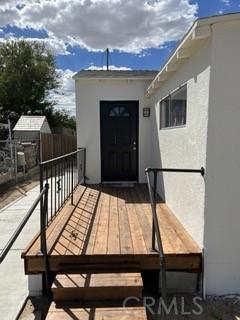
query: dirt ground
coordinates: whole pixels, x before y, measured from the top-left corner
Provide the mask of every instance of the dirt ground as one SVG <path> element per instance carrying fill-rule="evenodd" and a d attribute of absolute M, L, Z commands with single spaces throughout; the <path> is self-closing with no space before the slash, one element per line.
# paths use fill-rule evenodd
<path fill-rule="evenodd" d="M 148 311 L 148 320 L 160 320 L 164 319 L 175 320 L 187 320 L 185 319 L 194 320 L 240 320 L 240 297 L 209 297 L 204 301 L 197 300 L 194 302 L 194 296 L 190 295 L 178 295 L 169 297 L 170 301 L 177 301 L 172 303 L 171 312 L 166 316 L 160 316 L 153 315 Z M 51 302 L 45 297 L 43 298 L 36 298 L 28 299 L 25 306 L 22 311 L 21 315 L 19 316 L 18 320 L 40 320 L 44 319 L 49 306 Z M 197 301 L 198 305 L 196 305 L 196 301 Z M 115 320 L 121 320 L 120 318 Z"/>
<path fill-rule="evenodd" d="M 39 175 L 35 175 L 35 176 L 30 179 L 29 179 L 14 186 L 6 187 L 0 187 L 0 209 L 1 209 L 8 205 L 17 199 L 21 197 L 26 194 L 26 192 L 32 189 L 39 184 Z"/>

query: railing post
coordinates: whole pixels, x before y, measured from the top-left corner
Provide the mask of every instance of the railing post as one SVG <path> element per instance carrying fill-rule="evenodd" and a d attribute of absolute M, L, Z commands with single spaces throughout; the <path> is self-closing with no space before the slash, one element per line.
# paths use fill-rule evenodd
<path fill-rule="evenodd" d="M 86 148 L 84 148 L 84 156 L 83 171 L 83 182 L 85 186 L 86 183 Z"/>
<path fill-rule="evenodd" d="M 164 257 L 160 257 L 160 263 L 159 280 L 159 287 L 158 285 L 159 294 L 161 293 L 163 301 L 164 301 L 166 305 L 167 301 L 167 291 L 166 274 L 166 266 L 165 259 Z"/>
<path fill-rule="evenodd" d="M 43 164 L 42 166 L 40 162 L 39 168 L 40 166 L 40 193 L 43 189 Z M 42 212 L 43 208 L 43 200 L 41 197 L 40 204 L 40 212 Z"/>
<path fill-rule="evenodd" d="M 47 215 L 48 199 L 48 195 L 49 185 L 47 182 L 45 185 L 45 189 L 44 200 L 42 208 L 40 210 L 40 222 L 41 246 L 41 253 L 43 254 L 44 262 L 44 281 L 45 279 L 44 286 L 47 294 L 48 294 L 50 289 L 49 282 L 49 274 L 48 257 L 47 246 L 46 233 Z"/>
<path fill-rule="evenodd" d="M 73 191 L 74 187 L 73 176 L 73 166 L 74 160 L 73 162 L 73 157 L 72 155 L 71 164 L 71 203 L 73 206 Z"/>
<path fill-rule="evenodd" d="M 153 185 L 154 191 L 154 196 L 153 194 L 154 202 L 154 207 L 156 211 L 157 194 L 157 173 L 158 172 L 154 171 L 154 187 Z M 155 247 L 155 229 L 154 218 L 152 221 L 152 250 L 153 250 L 157 249 Z"/>
<path fill-rule="evenodd" d="M 78 148 L 78 166 L 77 164 L 78 172 L 78 183 L 82 182 L 85 186 L 86 174 L 86 148 Z M 82 177 L 81 175 L 82 173 Z"/>
<path fill-rule="evenodd" d="M 158 170 L 149 168 L 148 168 L 144 171 L 146 172 L 147 182 L 149 193 L 152 211 L 153 218 L 152 233 L 152 243 L 153 251 L 155 248 L 155 241 L 157 240 L 159 255 L 159 263 L 160 267 L 159 274 L 159 278 L 158 289 L 159 293 L 161 292 L 164 302 L 167 302 L 167 297 L 166 276 L 165 256 L 164 254 L 162 242 L 160 229 L 158 221 L 157 212 L 157 178 Z M 154 177 L 153 186 L 153 194 L 152 192 L 152 188 L 151 186 L 149 174 L 151 172 L 153 172 Z"/>
<path fill-rule="evenodd" d="M 77 174 L 78 184 L 80 184 L 80 164 L 81 166 L 80 161 L 80 157 L 81 151 L 80 153 L 80 148 L 78 148 L 77 159 Z"/>
<path fill-rule="evenodd" d="M 81 174 L 83 174 L 84 166 L 83 168 L 82 159 L 82 153 L 84 153 L 84 150 L 83 148 L 78 148 L 77 159 L 77 169 L 78 173 L 77 171 L 78 177 L 78 183 L 79 185 L 82 180 L 82 178 Z M 84 158 L 84 154 L 83 155 L 83 160 Z"/>
<path fill-rule="evenodd" d="M 205 170 L 203 167 L 199 169 L 185 169 L 163 168 L 146 168 L 145 172 L 146 174 L 148 188 L 153 217 L 152 236 L 152 245 L 153 251 L 155 248 L 155 241 L 156 239 L 158 244 L 159 258 L 160 267 L 159 274 L 159 287 L 158 285 L 159 293 L 161 291 L 164 302 L 167 303 L 167 296 L 166 273 L 166 264 L 164 252 L 161 237 L 160 227 L 159 226 L 157 212 L 157 176 L 158 172 L 175 172 L 196 173 L 200 173 L 203 177 L 205 174 Z M 154 174 L 153 192 L 152 194 L 152 189 L 149 174 L 151 172 Z"/>
<path fill-rule="evenodd" d="M 37 199 L 35 200 L 33 204 L 28 211 L 26 215 L 21 222 L 9 240 L 4 247 L 0 253 L 0 264 L 2 263 L 6 256 L 9 252 L 16 240 L 22 231 L 24 227 L 30 218 L 40 201 L 45 191 L 44 189 L 39 195 Z"/>
<path fill-rule="evenodd" d="M 51 212 L 51 220 L 56 214 L 65 202 L 66 200 L 70 200 L 72 205 L 74 204 L 74 189 L 78 183 L 83 183 L 85 179 L 86 165 L 86 148 L 80 148 L 77 151 L 49 160 L 40 163 L 40 190 L 43 190 L 44 183 L 50 179 L 51 187 L 50 199 L 49 200 L 50 205 L 47 211 Z M 40 206 L 42 211 L 43 207 L 43 201 L 42 199 Z M 51 177 L 47 177 L 49 172 L 51 173 Z M 55 190 L 53 189 L 53 185 L 55 185 Z M 78 170 L 78 178 L 76 175 Z M 55 206 L 53 211 L 53 205 Z M 53 174 L 55 175 L 53 178 Z"/>

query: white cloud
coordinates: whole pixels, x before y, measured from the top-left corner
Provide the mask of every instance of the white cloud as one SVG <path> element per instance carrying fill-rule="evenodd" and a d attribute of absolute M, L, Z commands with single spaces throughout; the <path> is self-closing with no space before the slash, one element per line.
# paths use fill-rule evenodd
<path fill-rule="evenodd" d="M 2 33 L 0 28 L 0 43 L 4 43 L 8 40 L 19 40 L 23 39 L 26 41 L 33 42 L 37 42 L 41 43 L 44 42 L 46 46 L 47 49 L 51 51 L 54 55 L 67 55 L 71 54 L 67 49 L 67 44 L 65 43 L 61 40 L 56 39 L 55 37 L 45 38 L 44 39 L 38 38 L 15 37 L 12 33 L 6 34 Z"/>
<path fill-rule="evenodd" d="M 3 2 L 1 2 L 0 11 L 0 27 L 2 27 L 6 25 L 16 21 L 16 22 L 20 20 L 19 10 L 16 7 L 16 3 L 15 5 L 14 1 L 5 1 L 3 0 Z"/>
<path fill-rule="evenodd" d="M 56 104 L 56 108 L 65 110 L 70 113 L 68 114 L 74 115 L 75 113 L 75 88 L 74 81 L 71 77 L 76 73 L 68 69 L 66 70 L 59 69 L 57 70 L 60 76 L 60 88 L 55 92 L 51 94 L 51 98 L 56 101 L 57 105 Z"/>
<path fill-rule="evenodd" d="M 231 4 L 230 0 L 220 0 L 220 2 L 227 6 L 230 6 Z"/>
<path fill-rule="evenodd" d="M 112 65 L 109 65 L 109 69 L 112 70 L 124 70 L 122 71 L 132 70 L 132 69 L 127 67 L 121 66 L 120 67 Z M 107 70 L 107 66 L 99 67 L 92 64 L 93 65 L 91 65 L 85 70 Z"/>
<path fill-rule="evenodd" d="M 190 4 L 190 0 L 73 0 L 56 0 L 52 1 L 46 0 L 20 0 L 16 1 L 12 0 L 7 1 L 3 0 L 0 11 L 0 27 L 10 24 L 22 27 L 28 26 L 37 29 L 45 29 L 48 33 L 50 37 L 71 45 L 77 45 L 92 51 L 102 50 L 107 47 L 126 52 L 140 53 L 143 49 L 159 47 L 167 41 L 171 41 L 179 39 L 194 20 L 197 12 L 197 4 Z"/>

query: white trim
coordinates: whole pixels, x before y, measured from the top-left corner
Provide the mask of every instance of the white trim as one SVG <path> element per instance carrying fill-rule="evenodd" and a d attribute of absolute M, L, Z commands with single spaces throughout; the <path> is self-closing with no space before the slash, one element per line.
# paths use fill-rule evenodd
<path fill-rule="evenodd" d="M 182 87 L 187 86 L 188 86 L 188 81 L 185 82 L 181 85 L 171 91 L 162 98 L 161 99 L 159 102 L 159 104 L 165 99 L 169 96 L 171 95 L 182 88 Z"/>
<path fill-rule="evenodd" d="M 152 81 L 153 79 L 154 78 L 149 76 L 143 77 L 137 77 L 139 76 L 133 77 L 135 76 L 127 77 L 114 77 L 110 76 L 102 77 L 90 77 L 84 76 L 86 77 L 78 77 L 72 78 L 77 81 L 85 80 L 100 81 L 104 81 L 109 80 L 107 81 L 116 80 L 120 81 L 122 80 L 127 81 L 125 80 L 132 81 L 144 81 L 148 80 Z"/>
<path fill-rule="evenodd" d="M 174 72 L 177 70 L 177 66 L 176 63 L 168 63 L 166 66 L 165 70 L 167 73 Z"/>
<path fill-rule="evenodd" d="M 192 40 L 202 40 L 208 38 L 211 34 L 211 30 L 210 26 L 203 26 L 201 27 L 196 27 L 194 31 L 193 29 L 192 37 Z"/>
<path fill-rule="evenodd" d="M 189 47 L 185 47 L 187 48 L 180 48 L 177 52 L 177 59 L 181 60 L 182 59 L 186 59 L 190 57 L 191 55 L 191 51 Z"/>
<path fill-rule="evenodd" d="M 160 126 L 160 130 L 166 130 L 171 129 L 169 130 L 181 128 L 185 128 L 187 125 L 186 124 L 184 125 L 175 126 L 165 127 L 161 128 Z"/>

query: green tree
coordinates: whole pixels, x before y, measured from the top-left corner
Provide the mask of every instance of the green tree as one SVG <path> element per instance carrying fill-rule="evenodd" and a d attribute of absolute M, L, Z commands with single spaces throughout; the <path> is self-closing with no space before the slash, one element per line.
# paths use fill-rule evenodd
<path fill-rule="evenodd" d="M 53 114 L 54 101 L 51 101 L 49 93 L 53 90 L 59 87 L 59 77 L 56 69 L 54 56 L 46 48 L 44 43 L 32 42 L 27 42 L 23 40 L 18 41 L 9 41 L 0 45 L 0 111 L 2 120 L 5 120 L 10 115 L 13 125 L 22 114 L 41 115 Z"/>
<path fill-rule="evenodd" d="M 45 114 L 52 129 L 55 131 L 54 129 L 59 129 L 57 128 L 65 127 L 73 129 L 75 132 L 76 128 L 76 120 L 74 116 L 71 116 L 64 110 L 48 109 L 46 113 Z"/>

